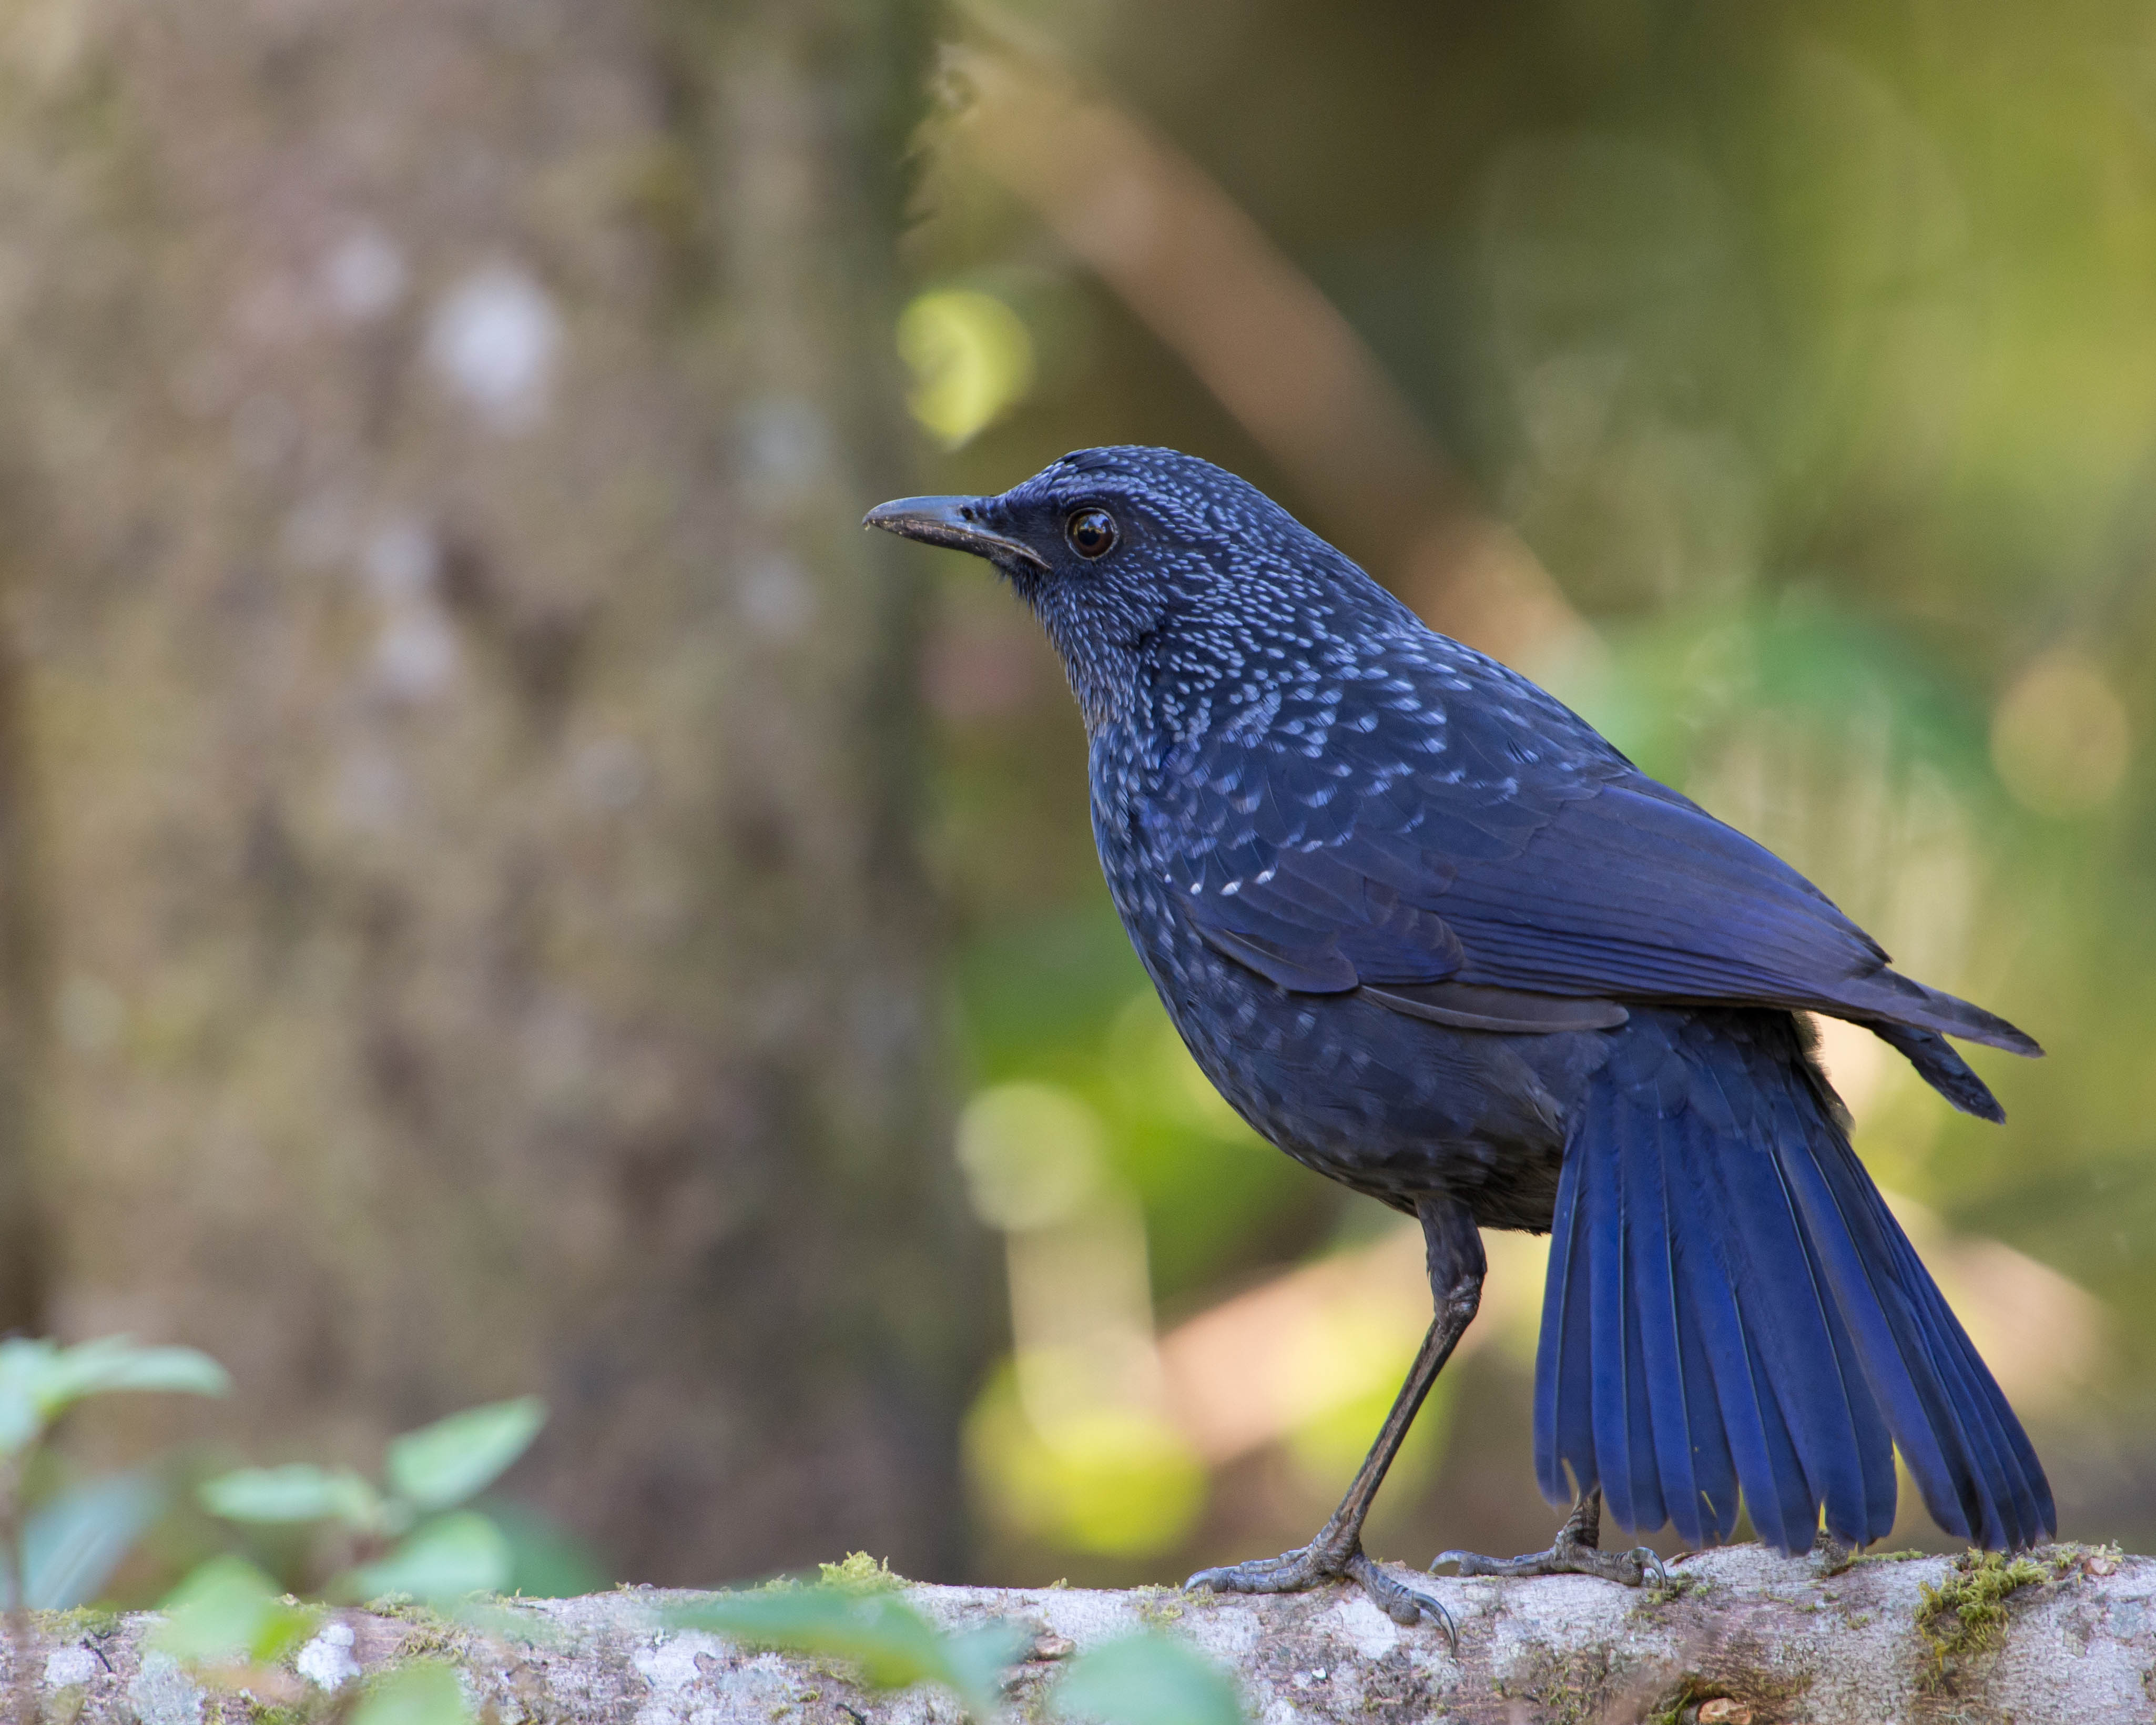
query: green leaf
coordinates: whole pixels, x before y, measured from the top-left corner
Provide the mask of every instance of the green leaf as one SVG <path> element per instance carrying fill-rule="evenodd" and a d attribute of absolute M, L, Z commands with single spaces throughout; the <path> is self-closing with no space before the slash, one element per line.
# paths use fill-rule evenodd
<path fill-rule="evenodd" d="M 906 1603 L 886 1594 L 869 1595 L 820 1586 L 726 1594 L 668 1611 L 665 1620 L 679 1627 L 704 1629 L 748 1645 L 853 1663 L 869 1687 L 891 1691 L 930 1681 L 951 1689 L 977 1721 L 999 1716 L 996 1677 L 1024 1645 L 1024 1632 L 1000 1625 L 953 1640 L 942 1635 Z"/>
<path fill-rule="evenodd" d="M 1006 1671 L 1021 1658 L 1034 1638 L 1029 1631 L 1014 1624 L 999 1621 L 947 1638 L 944 1649 L 949 1674 L 945 1681 L 977 1720 L 987 1721 L 1000 1716 L 1000 1681 Z"/>
<path fill-rule="evenodd" d="M 565 1598 L 604 1591 L 613 1579 L 591 1548 L 552 1518 L 524 1504 L 495 1498 L 483 1509 L 509 1543 L 514 1563 L 510 1589 L 526 1599 Z"/>
<path fill-rule="evenodd" d="M 264 1523 L 289 1523 L 335 1519 L 354 1529 L 367 1531 L 379 1525 L 382 1507 L 379 1496 L 367 1481 L 349 1470 L 330 1470 L 300 1464 L 276 1467 L 238 1469 L 202 1483 L 198 1498 L 211 1513 L 235 1521 Z"/>
<path fill-rule="evenodd" d="M 175 1347 L 138 1347 L 123 1337 L 114 1336 L 64 1348 L 46 1338 L 13 1338 L 0 1343 L 0 1454 L 17 1454 L 35 1441 L 48 1425 L 74 1403 L 90 1395 L 120 1390 L 162 1391 L 221 1395 L 229 1389 L 229 1378 L 222 1367 L 194 1349 Z"/>
<path fill-rule="evenodd" d="M 416 1661 L 382 1676 L 371 1686 L 352 1717 L 351 1725 L 468 1725 L 473 1716 L 454 1666 L 438 1661 Z"/>
<path fill-rule="evenodd" d="M 243 1558 L 229 1554 L 211 1558 L 193 1570 L 162 1603 L 167 1619 L 151 1633 L 151 1645 L 180 1660 L 198 1665 L 271 1664 L 311 1633 L 320 1613 L 285 1599 L 266 1574 Z"/>
<path fill-rule="evenodd" d="M 1052 1710 L 1065 1717 L 1096 1721 L 1097 1725 L 1241 1725 L 1244 1717 L 1235 1688 L 1225 1673 L 1189 1645 L 1159 1635 L 1142 1634 L 1106 1643 L 1076 1660 L 1050 1694 Z"/>
<path fill-rule="evenodd" d="M 55 1409 L 89 1395 L 118 1391 L 157 1391 L 222 1396 L 230 1390 L 230 1377 L 216 1361 L 194 1349 L 177 1346 L 138 1347 L 122 1336 L 102 1338 L 60 1350 L 52 1363 L 44 1392 L 46 1401 Z"/>
<path fill-rule="evenodd" d="M 39 1389 L 58 1348 L 47 1339 L 16 1337 L 0 1342 L 0 1455 L 18 1455 L 34 1441 L 42 1430 L 45 1420 L 40 1407 Z"/>
<path fill-rule="evenodd" d="M 445 1508 L 465 1501 L 491 1483 L 524 1452 L 545 1422 L 547 1409 L 538 1397 L 525 1397 L 466 1410 L 393 1440 L 388 1452 L 388 1476 L 392 1490 L 423 1509 Z"/>
<path fill-rule="evenodd" d="M 668 1615 L 680 1625 L 703 1628 L 753 1646 L 853 1661 L 871 1688 L 896 1689 L 944 1677 L 947 1663 L 942 1639 L 916 1611 L 889 1596 L 860 1597 L 829 1588 L 789 1588 L 721 1596 Z"/>
<path fill-rule="evenodd" d="M 421 1525 L 386 1557 L 353 1572 L 338 1589 L 363 1600 L 399 1593 L 430 1604 L 456 1600 L 475 1593 L 498 1592 L 507 1586 L 514 1568 L 514 1553 L 506 1538 L 486 1517 L 468 1510 L 439 1517 Z"/>
<path fill-rule="evenodd" d="M 94 1598 L 163 1506 L 164 1493 L 152 1480 L 141 1474 L 125 1474 L 99 1480 L 63 1493 L 44 1504 L 29 1517 L 23 1533 L 24 1586 L 29 1605 L 40 1609 L 69 1609 Z"/>

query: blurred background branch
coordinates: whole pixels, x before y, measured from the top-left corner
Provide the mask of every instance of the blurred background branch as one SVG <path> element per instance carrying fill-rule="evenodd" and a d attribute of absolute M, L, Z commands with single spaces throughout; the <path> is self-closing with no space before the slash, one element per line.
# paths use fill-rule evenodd
<path fill-rule="evenodd" d="M 945 49 L 938 82 L 952 110 L 949 140 L 971 165 L 1018 193 L 1051 230 L 1180 359 L 1310 499 L 1325 531 L 1420 604 L 1433 624 L 1497 655 L 1522 660 L 1586 629 L 1526 545 L 1485 511 L 1348 321 L 1200 166 L 1137 118 L 1081 93 L 1051 58 L 978 46 Z M 993 26 L 994 14 L 980 8 L 971 16 Z"/>

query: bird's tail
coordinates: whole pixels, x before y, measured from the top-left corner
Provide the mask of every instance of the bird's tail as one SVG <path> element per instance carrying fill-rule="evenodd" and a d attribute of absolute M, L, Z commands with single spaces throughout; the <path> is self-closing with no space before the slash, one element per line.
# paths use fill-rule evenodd
<path fill-rule="evenodd" d="M 1788 1553 L 1809 1549 L 1821 1522 L 1840 1541 L 1865 1545 L 1888 1533 L 1895 1517 L 1897 1445 L 1931 1514 L 1946 1532 L 1993 1548 L 2018 1548 L 2051 1535 L 2056 1524 L 2048 1481 L 2016 1418 L 1849 1145 L 1784 1014 L 1638 1009 L 1593 1085 L 1568 1140 L 1557 1202 L 1537 1367 L 1535 1453 L 1541 1488 L 1556 1502 L 1598 1485 L 1616 1522 L 1641 1531 L 1670 1522 L 1693 1546 L 1726 1541 L 1736 1525 L 1739 1489 L 1761 1538 Z"/>

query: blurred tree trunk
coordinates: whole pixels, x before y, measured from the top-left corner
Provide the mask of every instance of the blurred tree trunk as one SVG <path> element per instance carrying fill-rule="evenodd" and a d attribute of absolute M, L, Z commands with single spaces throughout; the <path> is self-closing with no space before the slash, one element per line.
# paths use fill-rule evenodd
<path fill-rule="evenodd" d="M 0 630 L 0 1333 L 38 1330 L 44 1323 L 49 1240 L 38 1180 L 39 1100 L 49 1051 L 47 1001 L 49 991 L 41 918 L 44 879 L 37 848 L 37 800 L 24 729 L 23 667 L 3 630 Z"/>
<path fill-rule="evenodd" d="M 878 10 L 829 0 L 725 6 L 542 0 L 281 0 L 157 6 L 22 0 L 0 9 L 0 377 L 19 516 L 10 619 L 38 784 L 57 1026 L 39 1180 L 58 1229 L 47 1296 L 59 1329 L 186 1339 L 234 1368 L 244 1418 L 217 1420 L 257 1454 L 372 1457 L 385 1432 L 490 1396 L 540 1389 L 556 1420 L 518 1481 L 638 1579 L 704 1581 L 867 1548 L 930 1575 L 956 1566 L 955 1422 L 974 1357 L 981 1266 L 947 1179 L 934 1087 L 929 905 L 910 854 L 911 593 L 856 524 L 864 506 L 905 487 L 887 380 L 886 270 L 911 68 Z"/>

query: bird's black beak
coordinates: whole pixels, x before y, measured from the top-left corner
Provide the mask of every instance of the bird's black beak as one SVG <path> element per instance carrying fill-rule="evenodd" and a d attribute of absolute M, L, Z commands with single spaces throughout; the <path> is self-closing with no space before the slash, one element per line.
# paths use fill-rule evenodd
<path fill-rule="evenodd" d="M 1023 562 L 1046 573 L 1050 566 L 1032 546 L 988 527 L 980 519 L 980 500 L 960 496 L 931 496 L 896 500 L 877 506 L 865 516 L 863 524 L 927 543 L 962 550 L 999 563 Z"/>

